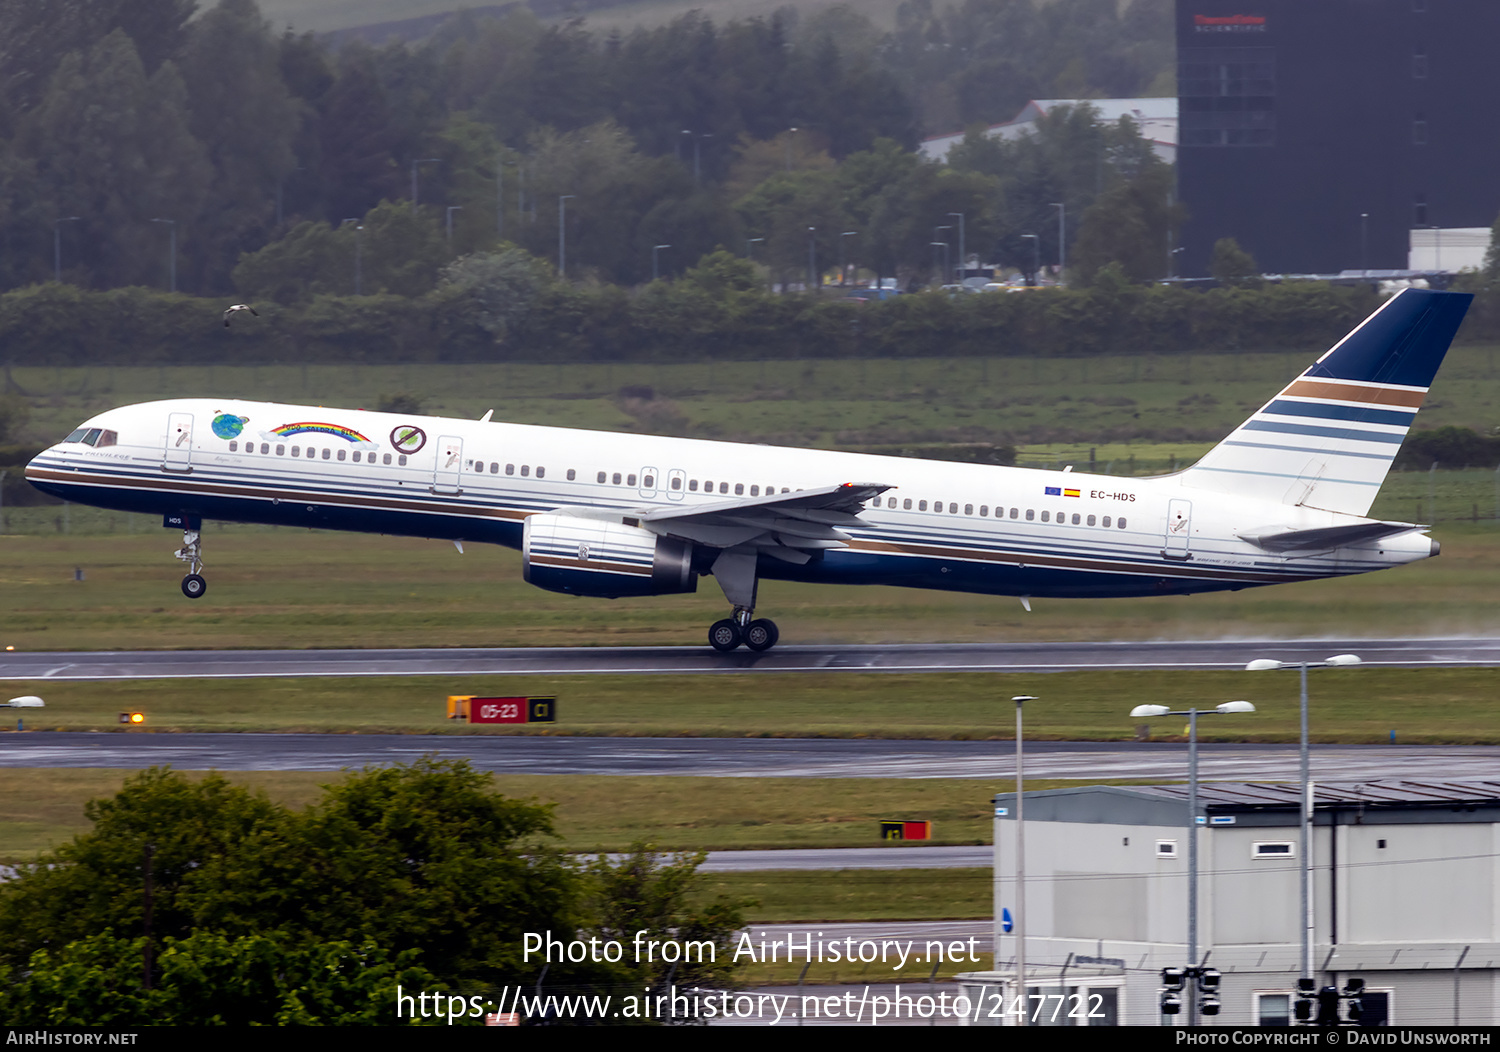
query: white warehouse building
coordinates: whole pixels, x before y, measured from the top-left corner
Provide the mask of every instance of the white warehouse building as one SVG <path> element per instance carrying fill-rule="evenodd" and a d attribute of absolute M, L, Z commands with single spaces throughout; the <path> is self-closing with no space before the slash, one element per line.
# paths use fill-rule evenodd
<path fill-rule="evenodd" d="M 1316 785 L 1312 860 L 1315 919 L 1313 957 L 1318 985 L 1343 986 L 1352 975 L 1365 980 L 1365 1014 L 1393 1025 L 1493 1025 L 1500 1022 L 1500 871 L 1500 782 L 1432 783 L 1401 781 Z M 1186 1021 L 1159 1014 L 1160 969 L 1187 966 L 1188 810 L 1186 785 L 1154 787 L 1089 787 L 1026 793 L 1025 961 L 1029 994 L 1047 994 L 1039 1022 L 1057 1025 L 1153 1025 Z M 1198 957 L 1222 972 L 1221 1013 L 1205 1025 L 1286 1025 L 1301 967 L 1299 785 L 1213 782 L 1200 787 Z M 995 971 L 964 977 L 973 995 L 1013 1007 L 1017 939 L 1002 918 L 1016 911 L 1014 793 L 995 797 Z M 978 1022 L 1013 1021 L 986 1010 Z"/>

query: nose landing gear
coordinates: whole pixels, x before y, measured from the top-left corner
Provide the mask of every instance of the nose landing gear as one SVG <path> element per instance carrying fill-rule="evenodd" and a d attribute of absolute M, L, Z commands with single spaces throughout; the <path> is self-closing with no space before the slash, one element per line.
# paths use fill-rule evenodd
<path fill-rule="evenodd" d="M 189 573 L 184 577 L 181 586 L 183 594 L 190 599 L 202 598 L 206 591 L 206 581 L 199 571 L 202 567 L 201 550 L 201 538 L 198 530 L 187 529 L 183 535 L 183 547 L 174 553 L 174 557 L 188 564 Z"/>

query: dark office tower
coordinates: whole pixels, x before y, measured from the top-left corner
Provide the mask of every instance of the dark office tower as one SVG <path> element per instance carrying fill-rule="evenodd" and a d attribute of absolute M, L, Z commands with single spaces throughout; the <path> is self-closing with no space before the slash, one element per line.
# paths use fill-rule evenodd
<path fill-rule="evenodd" d="M 1500 212 L 1500 0 L 1178 0 L 1179 196 L 1189 215 L 1181 234 L 1180 275 L 1205 275 L 1214 241 L 1232 236 L 1269 272 L 1325 273 L 1348 269 L 1405 269 L 1410 233 L 1419 228 L 1489 227 Z"/>

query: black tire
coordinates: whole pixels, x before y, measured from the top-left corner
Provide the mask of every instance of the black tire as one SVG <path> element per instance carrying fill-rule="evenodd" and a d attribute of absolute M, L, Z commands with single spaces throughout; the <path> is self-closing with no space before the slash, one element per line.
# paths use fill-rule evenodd
<path fill-rule="evenodd" d="M 709 631 L 709 643 L 715 650 L 726 653 L 732 651 L 740 646 L 742 642 L 742 635 L 738 625 L 732 619 L 723 619 L 713 624 Z"/>
<path fill-rule="evenodd" d="M 181 588 L 184 595 L 192 600 L 200 598 L 206 593 L 206 580 L 198 574 L 188 574 L 182 581 Z"/>
<path fill-rule="evenodd" d="M 761 619 L 750 622 L 744 633 L 744 642 L 751 649 L 755 651 L 766 651 L 775 646 L 779 638 L 779 632 L 774 622 L 768 619 Z"/>

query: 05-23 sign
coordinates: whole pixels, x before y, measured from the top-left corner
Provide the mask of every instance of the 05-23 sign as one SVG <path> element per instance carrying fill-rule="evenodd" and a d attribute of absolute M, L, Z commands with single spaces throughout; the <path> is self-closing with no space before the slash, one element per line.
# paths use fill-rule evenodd
<path fill-rule="evenodd" d="M 556 718 L 556 697 L 507 697 L 491 698 L 471 697 L 468 702 L 469 723 L 553 723 Z"/>

